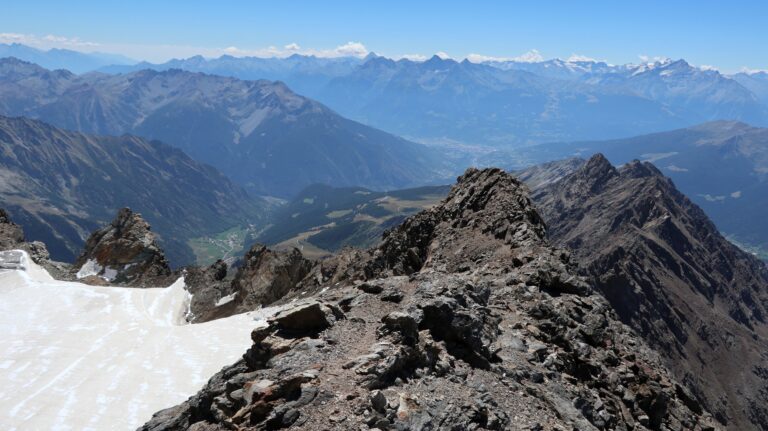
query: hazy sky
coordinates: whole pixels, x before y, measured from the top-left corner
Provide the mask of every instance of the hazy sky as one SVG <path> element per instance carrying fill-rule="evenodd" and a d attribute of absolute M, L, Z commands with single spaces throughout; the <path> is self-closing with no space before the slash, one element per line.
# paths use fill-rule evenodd
<path fill-rule="evenodd" d="M 455 58 L 470 56 L 516 57 L 534 50 L 545 58 L 567 58 L 575 54 L 617 63 L 638 62 L 641 56 L 683 58 L 696 65 L 711 65 L 728 72 L 745 68 L 768 70 L 768 1 L 562 1 L 407 1 L 391 0 L 374 4 L 370 1 L 184 1 L 48 1 L 4 2 L 0 16 L 0 43 L 16 41 L 44 48 L 59 47 L 88 51 L 118 52 L 134 58 L 158 61 L 197 54 L 216 56 L 228 52 L 238 55 L 285 55 L 292 52 L 304 52 L 322 55 L 361 54 L 370 51 L 393 57 L 408 55 L 423 56 L 444 52 Z"/>

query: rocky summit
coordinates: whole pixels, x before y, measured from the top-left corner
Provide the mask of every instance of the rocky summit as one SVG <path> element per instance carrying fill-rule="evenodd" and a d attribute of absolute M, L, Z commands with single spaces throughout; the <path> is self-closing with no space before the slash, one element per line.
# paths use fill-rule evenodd
<path fill-rule="evenodd" d="M 87 282 L 103 284 L 108 283 L 118 285 L 141 287 L 158 286 L 168 286 L 172 280 L 172 272 L 161 250 L 156 243 L 155 236 L 149 225 L 140 215 L 127 208 L 119 210 L 115 219 L 108 225 L 94 232 L 88 239 L 83 250 L 74 265 L 77 278 Z"/>
<path fill-rule="evenodd" d="M 549 233 L 554 243 L 572 250 L 582 272 L 605 296 L 622 321 L 631 326 L 662 355 L 674 376 L 696 395 L 719 422 L 731 429 L 768 430 L 768 337 L 768 269 L 762 261 L 739 249 L 724 238 L 700 208 L 679 192 L 673 183 L 651 164 L 635 161 L 616 169 L 599 153 L 577 170 L 559 181 L 543 185 L 534 192 L 533 197 L 549 227 Z"/>
<path fill-rule="evenodd" d="M 348 250 L 314 265 L 303 279 L 286 292 L 266 320 L 259 321 L 251 336 L 253 343 L 241 360 L 219 372 L 196 394 L 180 405 L 158 412 L 141 430 L 319 429 L 350 430 L 514 430 L 717 430 L 716 422 L 635 333 L 619 321 L 608 302 L 578 276 L 567 252 L 549 245 L 545 224 L 529 198 L 526 186 L 500 169 L 469 170 L 462 176 L 443 202 L 410 218 L 386 234 L 381 246 L 365 251 Z"/>

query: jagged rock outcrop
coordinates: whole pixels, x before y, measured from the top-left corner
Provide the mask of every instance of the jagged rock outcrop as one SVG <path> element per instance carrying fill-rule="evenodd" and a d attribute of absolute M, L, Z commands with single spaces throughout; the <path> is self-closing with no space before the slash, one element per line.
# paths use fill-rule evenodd
<path fill-rule="evenodd" d="M 299 250 L 295 248 L 287 251 L 270 250 L 266 246 L 259 244 L 254 244 L 245 255 L 242 264 L 234 278 L 233 285 L 234 300 L 236 308 L 239 312 L 249 311 L 261 305 L 271 304 L 284 296 L 296 286 L 308 273 L 313 265 L 312 261 L 304 258 Z"/>
<path fill-rule="evenodd" d="M 207 269 L 195 268 L 188 268 L 185 275 L 185 281 L 188 289 L 192 294 L 190 322 L 199 323 L 240 313 L 251 311 L 275 302 L 297 288 L 313 267 L 314 262 L 303 257 L 299 249 L 283 250 L 271 250 L 260 244 L 255 244 L 246 253 L 235 275 L 225 280 L 227 273 L 227 265 L 220 260 Z"/>
<path fill-rule="evenodd" d="M 218 260 L 206 268 L 196 267 L 189 267 L 184 269 L 183 274 L 186 289 L 191 295 L 189 312 L 186 317 L 192 323 L 198 323 L 232 315 L 234 311 L 230 289 L 231 279 L 228 279 L 228 265 L 222 260 Z"/>
<path fill-rule="evenodd" d="M 156 245 L 155 236 L 147 222 L 138 214 L 127 208 L 119 210 L 115 219 L 107 226 L 94 232 L 87 240 L 83 251 L 74 264 L 77 278 L 86 281 L 137 287 L 158 287 L 170 285 L 173 275 L 161 249 Z"/>
<path fill-rule="evenodd" d="M 717 429 L 695 398 L 670 377 L 653 352 L 615 317 L 608 303 L 573 272 L 568 253 L 549 246 L 545 226 L 527 196 L 527 188 L 507 173 L 494 169 L 467 171 L 442 203 L 413 217 L 387 234 L 381 246 L 367 251 L 347 251 L 318 265 L 271 310 L 271 317 L 258 323 L 252 334 L 253 345 L 242 360 L 216 374 L 200 392 L 178 406 L 157 413 L 141 430 L 305 429 L 492 430 L 510 429 L 567 430 L 704 430 Z"/>
<path fill-rule="evenodd" d="M 720 422 L 732 429 L 768 429 L 768 324 L 768 270 L 763 262 L 740 250 L 722 237 L 700 208 L 683 195 L 650 163 L 633 162 L 616 169 L 601 155 L 595 155 L 579 170 L 557 182 L 535 190 L 533 197 L 549 227 L 549 233 L 554 243 L 571 249 L 591 283 L 601 290 L 621 319 L 639 332 L 652 347 L 662 354 L 668 367 Z"/>

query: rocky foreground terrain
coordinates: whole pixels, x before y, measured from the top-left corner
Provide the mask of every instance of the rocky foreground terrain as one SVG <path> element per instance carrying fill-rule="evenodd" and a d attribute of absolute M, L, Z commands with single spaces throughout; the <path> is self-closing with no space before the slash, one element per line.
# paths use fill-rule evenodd
<path fill-rule="evenodd" d="M 318 262 L 304 258 L 298 250 L 276 251 L 255 244 L 234 271 L 220 260 L 209 267 L 171 271 L 148 223 L 138 214 L 123 208 L 111 224 L 93 233 L 74 266 L 49 261 L 43 243 L 26 243 L 22 229 L 0 211 L 0 245 L 5 249 L 21 248 L 57 278 L 138 287 L 168 284 L 182 274 L 191 297 L 185 319 L 196 324 L 273 305 L 252 333 L 253 345 L 238 362 L 216 374 L 200 392 L 181 405 L 157 413 L 142 429 L 668 429 L 766 429 L 765 324 L 768 273 L 765 264 L 727 242 L 702 212 L 650 164 L 635 162 L 616 169 L 599 154 L 586 162 L 571 160 L 519 174 L 535 190 L 530 201 L 526 186 L 501 170 L 468 170 L 442 203 L 409 219 L 385 235 L 380 245 L 366 251 L 348 249 Z"/>
<path fill-rule="evenodd" d="M 253 345 L 238 362 L 220 371 L 194 396 L 177 406 L 158 412 L 141 430 L 324 429 L 470 430 L 475 429 L 580 430 L 603 429 L 630 430 L 712 430 L 719 426 L 686 389 L 670 375 L 660 360 L 635 333 L 619 321 L 608 302 L 578 276 L 567 252 L 549 245 L 545 225 L 528 196 L 526 187 L 510 175 L 495 169 L 467 171 L 441 204 L 414 216 L 386 234 L 381 245 L 366 251 L 348 250 L 313 265 L 299 282 L 250 284 L 259 289 L 280 287 L 270 293 L 282 297 L 273 304 L 282 306 L 252 332 Z M 228 288 L 220 268 L 197 270 L 198 280 L 218 280 L 217 302 L 221 308 L 233 286 L 245 286 L 237 280 L 254 268 L 251 263 L 284 262 L 272 269 L 283 279 L 307 268 L 300 260 L 281 260 L 260 250 L 253 252 Z M 261 290 L 259 300 L 272 300 Z M 205 282 L 195 287 L 201 295 Z"/>
<path fill-rule="evenodd" d="M 768 430 L 768 269 L 763 262 L 734 246 L 721 235 L 702 210 L 676 189 L 673 183 L 650 163 L 632 162 L 616 169 L 601 155 L 596 155 L 581 167 L 557 182 L 542 185 L 535 190 L 533 198 L 547 223 L 551 239 L 560 246 L 571 249 L 582 273 L 602 292 L 622 321 L 634 328 L 663 358 L 675 376 L 695 393 L 717 420 L 732 429 Z"/>

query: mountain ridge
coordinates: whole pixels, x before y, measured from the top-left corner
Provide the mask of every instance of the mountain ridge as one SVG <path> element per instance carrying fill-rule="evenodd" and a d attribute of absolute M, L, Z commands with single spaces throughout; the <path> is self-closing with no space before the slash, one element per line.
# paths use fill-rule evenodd
<path fill-rule="evenodd" d="M 748 248 L 763 250 L 761 258 L 768 258 L 768 233 L 759 221 L 768 216 L 768 130 L 734 121 L 716 121 L 681 129 L 620 139 L 601 141 L 582 141 L 567 143 L 552 143 L 531 148 L 530 152 L 545 160 L 561 157 L 565 155 L 582 157 L 601 152 L 615 164 L 627 163 L 635 159 L 653 162 L 663 173 L 673 179 L 677 187 L 705 211 L 725 235 Z"/>
<path fill-rule="evenodd" d="M 62 130 L 37 120 L 0 116 L 0 175 L 3 179 L 0 194 L 4 205 L 16 222 L 24 226 L 29 238 L 47 243 L 54 258 L 72 262 L 89 233 L 111 219 L 118 208 L 129 206 L 140 211 L 156 228 L 172 262 L 177 265 L 194 261 L 188 240 L 201 234 L 221 232 L 235 225 L 259 224 L 270 207 L 265 201 L 250 196 L 212 167 L 195 162 L 178 149 L 161 143 L 132 136 L 95 136 Z"/>
<path fill-rule="evenodd" d="M 89 52 L 87 53 L 68 49 L 54 48 L 47 50 L 43 50 L 17 43 L 6 44 L 0 43 L 0 58 L 5 57 L 13 57 L 39 64 L 49 69 L 64 69 L 71 70 L 76 73 L 83 73 L 93 71 L 106 66 L 117 63 L 124 65 L 137 62 L 122 55 L 96 52 Z"/>
<path fill-rule="evenodd" d="M 265 81 L 247 81 L 173 69 L 161 72 L 145 70 L 126 75 L 91 74 L 80 76 L 47 71 L 29 63 L 6 59 L 0 61 L 0 93 L 4 103 L 0 103 L 0 113 L 36 117 L 67 129 L 104 134 L 132 133 L 152 139 L 158 139 L 182 149 L 195 159 L 213 165 L 255 194 L 287 197 L 309 184 L 320 182 L 338 186 L 360 185 L 375 189 L 398 188 L 438 180 L 452 171 L 437 151 L 341 117 L 320 103 L 293 93 L 284 83 Z"/>
<path fill-rule="evenodd" d="M 671 378 L 643 342 L 615 319 L 607 304 L 573 273 L 568 253 L 548 245 L 545 225 L 527 195 L 527 187 L 499 169 L 468 169 L 441 203 L 411 217 L 385 235 L 381 245 L 365 251 L 347 251 L 316 264 L 307 276 L 269 309 L 274 313 L 252 331 L 253 345 L 239 361 L 212 377 L 202 390 L 179 405 L 158 412 L 140 430 L 224 429 L 229 428 L 277 429 L 295 427 L 310 429 L 438 429 L 442 428 L 499 430 L 514 427 L 526 429 L 673 429 L 714 430 L 719 428 L 689 393 Z"/>
<path fill-rule="evenodd" d="M 606 139 L 681 127 L 716 119 L 735 119 L 768 126 L 768 87 L 758 74 L 724 74 L 710 68 L 694 66 L 682 59 L 619 65 L 584 59 L 557 59 L 532 62 L 493 60 L 460 61 L 435 55 L 422 61 L 372 56 L 364 58 L 319 59 L 296 54 L 287 58 L 237 58 L 223 56 L 217 59 L 190 58 L 140 66 L 162 70 L 177 67 L 193 71 L 209 71 L 228 76 L 285 80 L 293 88 L 326 104 L 346 116 L 389 131 L 421 140 L 441 138 L 469 143 L 512 147 L 534 142 L 587 139 Z M 592 124 L 590 118 L 601 118 L 601 124 Z M 520 107 L 503 103 L 512 100 Z M 582 110 L 592 115 L 579 115 Z M 302 73 L 293 71 L 298 66 Z"/>
<path fill-rule="evenodd" d="M 760 389 L 768 384 L 761 370 L 768 344 L 768 265 L 736 247 L 724 238 L 702 210 L 677 190 L 673 182 L 651 163 L 634 161 L 615 169 L 603 155 L 595 155 L 577 170 L 558 181 L 535 189 L 532 196 L 548 225 L 550 238 L 558 245 L 570 249 L 581 270 L 604 294 L 622 320 L 636 330 L 663 356 L 677 378 L 699 397 L 720 422 L 736 429 L 761 429 L 768 425 L 765 393 Z M 733 363 L 733 357 L 739 357 L 739 364 Z"/>

